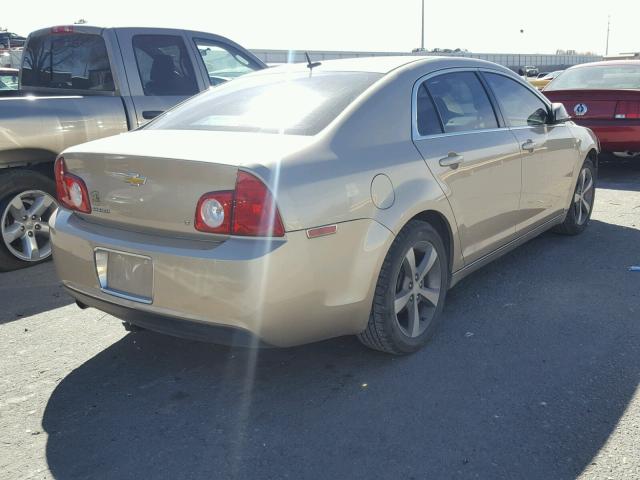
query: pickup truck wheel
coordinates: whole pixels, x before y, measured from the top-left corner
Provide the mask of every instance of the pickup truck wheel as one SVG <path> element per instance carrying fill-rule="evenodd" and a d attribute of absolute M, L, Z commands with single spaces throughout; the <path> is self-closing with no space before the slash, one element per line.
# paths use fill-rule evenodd
<path fill-rule="evenodd" d="M 8 271 L 32 265 L 49 259 L 51 255 L 51 246 L 48 222 L 50 215 L 58 208 L 54 197 L 55 185 L 52 180 L 38 173 L 27 171 L 13 171 L 1 177 L 0 196 L 0 232 L 2 239 L 0 243 L 0 271 Z"/>

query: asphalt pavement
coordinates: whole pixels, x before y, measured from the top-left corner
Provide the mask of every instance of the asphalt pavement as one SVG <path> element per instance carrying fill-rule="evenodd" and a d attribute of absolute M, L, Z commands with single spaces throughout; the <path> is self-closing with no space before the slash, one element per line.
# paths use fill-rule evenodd
<path fill-rule="evenodd" d="M 640 265 L 640 162 L 603 167 L 592 223 L 582 236 L 565 238 L 548 232 L 460 282 L 449 294 L 441 328 L 426 349 L 401 359 L 370 351 L 349 337 L 291 349 L 247 350 L 186 341 L 148 332 L 126 333 L 118 320 L 93 309 L 79 310 L 61 290 L 51 263 L 0 276 L 0 479 L 142 479 L 211 478 L 268 479 L 427 479 L 462 478 L 503 479 L 639 479 L 640 467 L 640 272 L 629 271 L 629 266 Z"/>

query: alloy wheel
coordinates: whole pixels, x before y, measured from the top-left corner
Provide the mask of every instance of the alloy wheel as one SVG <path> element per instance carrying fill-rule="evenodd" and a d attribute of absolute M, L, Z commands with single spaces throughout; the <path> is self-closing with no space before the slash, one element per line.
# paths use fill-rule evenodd
<path fill-rule="evenodd" d="M 420 241 L 409 249 L 403 259 L 396 283 L 394 307 L 396 321 L 402 332 L 410 338 L 416 338 L 424 332 L 434 318 L 442 287 L 440 259 L 434 245 L 426 241 Z"/>
<path fill-rule="evenodd" d="M 51 247 L 48 220 L 57 207 L 55 199 L 49 194 L 40 190 L 30 190 L 18 194 L 10 201 L 1 218 L 0 227 L 3 241 L 8 250 L 18 259 L 29 262 L 43 261 L 51 255 Z"/>
<path fill-rule="evenodd" d="M 588 168 L 584 166 L 580 173 L 574 197 L 574 201 L 573 203 L 576 223 L 579 225 L 585 224 L 588 218 L 593 205 L 594 194 L 595 192 L 592 171 Z"/>

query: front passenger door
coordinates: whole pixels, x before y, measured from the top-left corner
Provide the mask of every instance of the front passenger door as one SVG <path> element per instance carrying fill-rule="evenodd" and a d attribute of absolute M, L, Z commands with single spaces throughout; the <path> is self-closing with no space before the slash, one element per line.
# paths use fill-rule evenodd
<path fill-rule="evenodd" d="M 522 153 L 522 193 L 517 232 L 524 232 L 539 226 L 558 215 L 566 208 L 567 192 L 571 190 L 571 184 L 575 159 L 575 141 L 564 125 L 550 125 L 550 107 L 534 92 L 514 79 L 498 73 L 482 72 L 496 98 L 506 122 L 517 139 Z"/>
<path fill-rule="evenodd" d="M 414 142 L 432 173 L 438 180 L 451 204 L 458 225 L 465 264 L 469 264 L 490 253 L 514 238 L 521 186 L 521 163 L 519 147 L 510 131 L 501 127 L 486 91 L 475 71 L 453 71 L 429 76 L 414 88 Z"/>

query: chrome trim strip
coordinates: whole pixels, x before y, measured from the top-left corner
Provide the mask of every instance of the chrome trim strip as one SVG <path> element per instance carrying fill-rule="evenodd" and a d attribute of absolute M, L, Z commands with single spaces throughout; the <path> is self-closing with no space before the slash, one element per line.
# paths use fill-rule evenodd
<path fill-rule="evenodd" d="M 152 268 L 151 289 L 152 295 L 154 290 L 154 280 L 155 274 L 153 270 L 153 257 L 102 247 L 94 247 L 94 257 L 96 272 L 100 289 L 104 293 L 127 300 L 150 305 L 153 303 L 153 298 L 141 297 L 124 293 L 119 291 L 108 288 L 107 280 L 108 252 L 150 260 Z"/>

